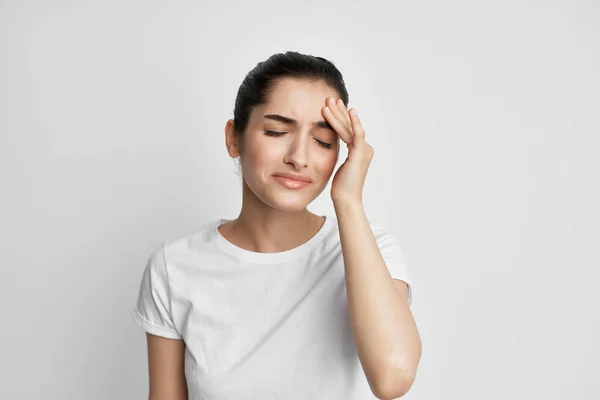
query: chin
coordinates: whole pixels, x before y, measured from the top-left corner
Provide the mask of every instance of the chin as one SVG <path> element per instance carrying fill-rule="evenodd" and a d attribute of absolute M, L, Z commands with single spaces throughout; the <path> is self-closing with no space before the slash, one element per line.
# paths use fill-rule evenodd
<path fill-rule="evenodd" d="M 295 199 L 291 198 L 284 199 L 280 198 L 270 199 L 272 201 L 264 202 L 273 208 L 283 211 L 294 212 L 303 210 L 307 207 L 310 202 L 306 202 L 305 200 L 298 198 Z"/>
<path fill-rule="evenodd" d="M 301 193 L 301 191 L 296 192 L 292 191 L 270 191 L 261 193 L 261 195 L 257 197 L 266 204 L 271 207 L 278 210 L 291 212 L 304 210 L 313 200 L 312 193 Z"/>

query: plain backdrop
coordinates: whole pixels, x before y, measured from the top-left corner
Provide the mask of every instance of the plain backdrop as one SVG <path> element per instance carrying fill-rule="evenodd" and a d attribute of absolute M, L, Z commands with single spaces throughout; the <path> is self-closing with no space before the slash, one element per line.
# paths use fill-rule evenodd
<path fill-rule="evenodd" d="M 147 399 L 148 372 L 145 333 L 130 319 L 144 266 L 152 250 L 165 240 L 187 233 L 218 217 L 236 218 L 241 206 L 241 189 L 234 162 L 225 149 L 224 125 L 232 115 L 237 89 L 250 69 L 274 53 L 292 50 L 328 58 L 340 69 L 375 153 L 365 184 L 364 205 L 369 219 L 382 222 L 401 242 L 414 282 L 413 312 L 423 341 L 423 353 L 415 384 L 404 398 L 412 400 L 600 399 L 599 220 L 600 4 L 596 1 L 220 1 L 6 1 L 0 1 L 0 247 L 2 258 L 0 282 L 0 399 Z M 308 208 L 315 213 L 334 213 L 328 187 Z M 348 152 L 343 144 L 338 167 Z"/>

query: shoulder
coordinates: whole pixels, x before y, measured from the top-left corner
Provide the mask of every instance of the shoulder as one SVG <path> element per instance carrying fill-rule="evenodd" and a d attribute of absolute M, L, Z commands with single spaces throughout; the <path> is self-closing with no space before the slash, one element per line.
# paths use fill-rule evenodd
<path fill-rule="evenodd" d="M 220 218 L 216 218 L 211 220 L 203 222 L 200 226 L 196 228 L 165 240 L 163 244 L 163 251 L 167 259 L 172 252 L 184 252 L 193 251 L 195 249 L 213 241 L 218 226 L 222 219 Z"/>

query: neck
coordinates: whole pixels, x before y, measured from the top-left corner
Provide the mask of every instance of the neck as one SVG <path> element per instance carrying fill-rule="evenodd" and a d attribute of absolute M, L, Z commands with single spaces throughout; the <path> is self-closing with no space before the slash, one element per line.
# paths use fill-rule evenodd
<path fill-rule="evenodd" d="M 275 209 L 256 197 L 254 193 L 244 183 L 242 208 L 238 217 L 232 221 L 228 231 L 232 242 L 237 241 L 238 246 L 252 251 L 268 253 L 285 251 L 297 247 L 306 242 L 320 230 L 324 222 L 323 218 L 311 212 L 305 208 L 300 210 L 290 211 Z"/>

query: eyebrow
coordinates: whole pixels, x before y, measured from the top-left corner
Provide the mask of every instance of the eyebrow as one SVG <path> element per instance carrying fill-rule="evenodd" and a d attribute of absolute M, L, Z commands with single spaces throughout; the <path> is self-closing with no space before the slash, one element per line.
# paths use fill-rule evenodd
<path fill-rule="evenodd" d="M 281 122 L 286 124 L 293 125 L 298 125 L 297 120 L 284 116 L 276 114 L 267 114 L 269 115 L 264 115 L 264 119 L 265 118 Z M 333 128 L 327 121 L 321 120 L 322 121 L 313 122 L 313 125 L 323 128 L 331 130 L 335 132 Z"/>

